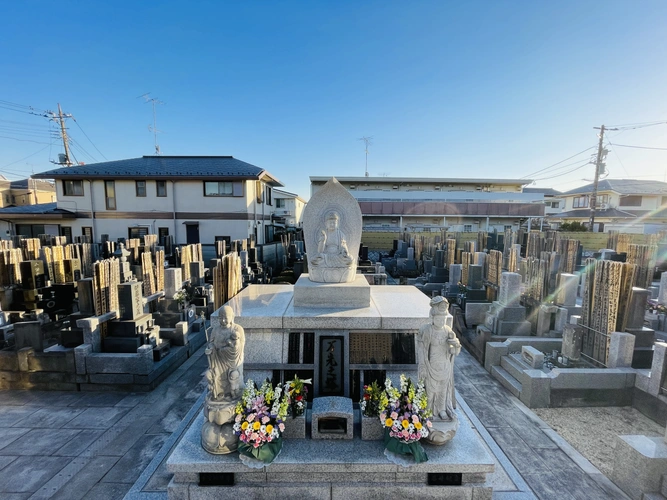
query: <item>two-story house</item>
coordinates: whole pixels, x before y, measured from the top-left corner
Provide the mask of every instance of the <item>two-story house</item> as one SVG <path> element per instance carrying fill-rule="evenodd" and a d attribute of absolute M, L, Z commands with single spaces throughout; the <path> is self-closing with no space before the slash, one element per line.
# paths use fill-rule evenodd
<path fill-rule="evenodd" d="M 469 232 L 503 230 L 509 228 L 517 229 L 530 218 L 538 220 L 544 216 L 544 197 L 542 193 L 523 193 L 523 187 L 533 181 L 525 179 L 488 179 L 384 177 L 337 177 L 338 181 L 358 200 L 362 213 L 364 231 L 398 231 L 406 229 L 417 231 L 427 231 L 447 228 L 451 231 Z M 329 177 L 311 177 L 311 196 L 327 181 Z"/>
<path fill-rule="evenodd" d="M 34 175 L 38 179 L 55 179 L 57 203 L 41 215 L 33 213 L 32 223 L 43 228 L 45 220 L 58 214 L 57 233 L 65 236 L 88 235 L 97 243 L 103 235 L 108 235 L 110 239 L 139 237 L 144 234 L 173 235 L 176 244 L 197 243 L 213 244 L 217 238 L 242 239 L 254 235 L 259 244 L 264 243 L 273 210 L 272 188 L 283 185 L 266 170 L 229 156 L 146 156 L 139 158 L 60 168 Z M 16 213 L 7 213 L 0 209 L 0 219 L 12 220 L 23 215 Z M 49 230 L 54 233 L 54 225 L 51 219 Z"/>
<path fill-rule="evenodd" d="M 277 189 L 273 189 L 273 196 L 275 204 L 274 219 L 277 223 L 282 224 L 287 227 L 291 227 L 298 228 L 302 226 L 303 220 L 303 211 L 306 204 L 305 200 L 296 194 Z"/>
<path fill-rule="evenodd" d="M 667 183 L 657 181 L 624 179 L 606 179 L 598 182 L 596 202 L 595 225 L 595 232 L 607 232 L 612 229 L 627 233 L 651 234 L 663 229 L 667 229 Z M 550 221 L 555 223 L 572 222 L 576 221 L 588 225 L 591 213 L 590 200 L 593 188 L 592 183 L 561 194 L 564 204 L 563 212 L 550 216 Z"/>
<path fill-rule="evenodd" d="M 32 205 L 52 202 L 56 202 L 56 192 L 54 184 L 45 180 L 25 179 L 11 181 L 0 175 L 0 207 L 6 207 Z"/>

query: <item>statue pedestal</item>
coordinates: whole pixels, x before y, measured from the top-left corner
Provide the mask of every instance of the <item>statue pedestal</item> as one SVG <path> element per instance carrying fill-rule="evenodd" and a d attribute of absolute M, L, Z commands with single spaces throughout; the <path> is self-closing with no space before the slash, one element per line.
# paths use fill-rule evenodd
<path fill-rule="evenodd" d="M 370 306 L 370 292 L 371 288 L 366 278 L 362 275 L 356 275 L 354 281 L 346 283 L 319 283 L 310 281 L 308 274 L 302 274 L 294 286 L 294 296 L 293 294 L 294 307 L 323 308 L 366 308 Z"/>

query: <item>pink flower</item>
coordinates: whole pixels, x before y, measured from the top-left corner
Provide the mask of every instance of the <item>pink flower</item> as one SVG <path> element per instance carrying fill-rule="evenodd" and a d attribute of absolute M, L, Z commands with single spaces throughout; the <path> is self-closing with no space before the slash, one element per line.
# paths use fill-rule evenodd
<path fill-rule="evenodd" d="M 268 416 L 264 416 L 262 419 L 262 424 L 267 424 L 270 420 L 270 418 Z"/>
<path fill-rule="evenodd" d="M 409 436 L 410 435 L 408 431 L 407 430 L 403 430 L 401 433 L 403 437 L 407 439 Z"/>
<path fill-rule="evenodd" d="M 412 415 L 412 421 L 413 423 L 417 423 L 419 421 L 419 417 L 416 415 Z"/>
<path fill-rule="evenodd" d="M 398 417 L 398 413 L 394 411 L 390 414 L 390 417 L 393 419 L 391 420 L 396 420 Z"/>
<path fill-rule="evenodd" d="M 253 445 L 254 448 L 258 448 L 260 445 L 260 443 L 258 442 L 254 442 Z"/>
<path fill-rule="evenodd" d="M 237 414 L 235 420 L 236 422 L 240 422 L 242 418 L 243 417 L 239 414 Z"/>
<path fill-rule="evenodd" d="M 251 422 L 255 419 L 255 415 L 254 413 L 250 413 L 247 417 L 247 421 L 250 422 Z"/>
<path fill-rule="evenodd" d="M 280 432 L 284 432 L 285 428 L 285 425 L 282 423 L 281 422 L 278 426 L 278 427 L 280 431 Z"/>
<path fill-rule="evenodd" d="M 431 429 L 432 425 L 431 421 L 427 421 L 426 424 L 429 429 L 430 427 Z"/>
<path fill-rule="evenodd" d="M 258 440 L 259 435 L 257 433 L 253 432 L 250 437 L 251 440 L 256 441 Z"/>

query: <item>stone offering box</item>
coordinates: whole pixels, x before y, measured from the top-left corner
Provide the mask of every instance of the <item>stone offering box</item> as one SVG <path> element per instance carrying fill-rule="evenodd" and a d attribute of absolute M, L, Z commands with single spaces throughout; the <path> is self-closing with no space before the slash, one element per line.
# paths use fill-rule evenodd
<path fill-rule="evenodd" d="M 211 455 L 202 448 L 200 431 L 204 416 L 199 416 L 192 424 L 167 460 L 167 470 L 174 475 L 168 487 L 168 499 L 173 500 L 200 498 L 246 498 L 275 500 L 279 498 L 339 499 L 396 498 L 452 499 L 491 499 L 493 489 L 485 483 L 487 474 L 494 471 L 494 460 L 486 450 L 479 436 L 463 413 L 459 409 L 458 414 L 461 425 L 455 438 L 445 446 L 423 445 L 429 457 L 428 462 L 405 467 L 390 462 L 384 454 L 384 444 L 380 441 L 345 440 L 301 439 L 284 440 L 282 450 L 273 463 L 259 469 L 249 468 L 240 461 L 237 453 L 225 455 Z"/>

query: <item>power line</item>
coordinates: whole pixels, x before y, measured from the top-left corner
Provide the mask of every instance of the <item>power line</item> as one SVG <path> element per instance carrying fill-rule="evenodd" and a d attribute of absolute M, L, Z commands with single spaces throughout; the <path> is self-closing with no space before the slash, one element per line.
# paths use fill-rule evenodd
<path fill-rule="evenodd" d="M 535 181 L 541 181 L 550 179 L 558 177 L 569 174 L 586 166 L 590 164 L 590 163 L 587 159 L 586 161 L 577 167 L 566 172 L 547 177 L 536 179 L 532 179 Z"/>
<path fill-rule="evenodd" d="M 553 167 L 571 159 L 590 150 L 595 148 L 595 146 L 590 146 L 592 147 L 587 148 L 584 150 L 556 163 L 544 168 L 527 175 L 522 177 L 522 179 L 524 179 L 532 176 L 547 170 Z"/>
<path fill-rule="evenodd" d="M 614 144 L 613 145 L 610 141 L 609 144 L 614 146 L 640 149 L 653 150 L 667 150 L 667 148 L 655 147 L 649 147 L 632 145 Z"/>
<path fill-rule="evenodd" d="M 627 130 L 641 128 L 649 127 L 658 125 L 667 124 L 667 121 L 661 120 L 662 121 L 644 122 L 634 123 L 618 125 L 610 126 L 611 127 L 616 128 L 620 130 Z"/>
<path fill-rule="evenodd" d="M 25 157 L 8 164 L 1 167 L 0 168 L 4 169 L 5 168 L 20 162 L 33 156 L 43 151 L 47 148 L 51 146 L 52 143 L 34 153 L 31 154 Z"/>
<path fill-rule="evenodd" d="M 13 137 L 5 136 L 0 136 L 0 138 L 2 138 L 14 140 L 24 142 L 30 142 L 38 144 L 44 144 L 49 145 L 50 143 L 43 142 L 26 139 L 21 139 Z"/>
<path fill-rule="evenodd" d="M 608 139 L 607 143 L 610 147 L 614 154 L 618 160 L 625 173 L 628 177 L 631 177 L 624 165 L 622 161 L 617 153 L 613 147 L 613 145 Z"/>
<path fill-rule="evenodd" d="M 78 122 L 74 117 L 73 120 L 75 123 L 79 128 L 84 135 L 93 146 L 104 159 L 108 161 L 108 160 L 92 141 L 81 127 Z"/>

